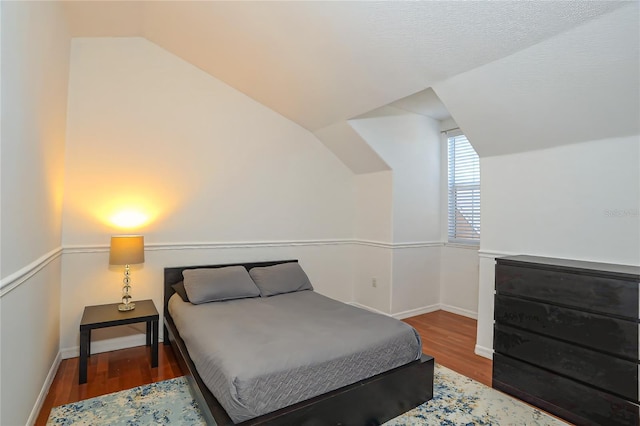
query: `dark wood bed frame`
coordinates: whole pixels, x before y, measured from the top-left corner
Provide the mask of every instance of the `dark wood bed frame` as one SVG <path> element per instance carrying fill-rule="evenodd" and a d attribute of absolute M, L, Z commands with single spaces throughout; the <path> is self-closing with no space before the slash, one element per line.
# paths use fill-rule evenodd
<path fill-rule="evenodd" d="M 434 358 L 423 354 L 421 359 L 378 375 L 255 418 L 239 423 L 243 426 L 264 425 L 299 425 L 310 426 L 333 425 L 379 425 L 431 399 L 433 395 Z M 183 280 L 182 271 L 186 269 L 205 268 L 216 268 L 228 266 L 243 266 L 247 269 L 258 266 L 270 266 L 282 263 L 297 262 L 297 260 L 194 266 L 170 267 L 164 269 L 164 345 L 170 344 L 190 386 L 190 390 L 200 409 L 208 425 L 229 426 L 234 424 L 224 409 L 204 384 L 195 367 L 168 311 L 168 301 L 175 291 L 171 286 Z"/>

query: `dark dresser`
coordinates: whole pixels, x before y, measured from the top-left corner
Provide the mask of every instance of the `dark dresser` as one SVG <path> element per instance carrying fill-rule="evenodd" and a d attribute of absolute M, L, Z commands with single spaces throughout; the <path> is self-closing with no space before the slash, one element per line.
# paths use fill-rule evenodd
<path fill-rule="evenodd" d="M 496 259 L 495 284 L 493 387 L 512 395 L 576 424 L 583 425 L 639 425 L 639 350 L 640 328 L 639 313 L 640 267 L 627 266 L 528 256 L 514 256 Z"/>

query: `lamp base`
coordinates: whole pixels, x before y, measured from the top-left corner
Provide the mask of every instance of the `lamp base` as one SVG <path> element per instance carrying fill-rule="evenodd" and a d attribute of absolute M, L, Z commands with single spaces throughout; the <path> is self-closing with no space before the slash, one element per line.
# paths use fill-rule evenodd
<path fill-rule="evenodd" d="M 118 306 L 118 310 L 121 311 L 130 311 L 135 309 L 135 303 L 130 303 L 126 304 L 121 304 Z"/>

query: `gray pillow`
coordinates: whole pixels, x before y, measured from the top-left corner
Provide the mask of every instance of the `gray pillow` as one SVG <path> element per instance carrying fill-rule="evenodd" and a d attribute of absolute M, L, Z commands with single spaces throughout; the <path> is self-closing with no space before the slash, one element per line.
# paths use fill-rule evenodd
<path fill-rule="evenodd" d="M 229 266 L 231 267 L 213 268 L 185 269 L 183 272 L 184 282 L 184 286 L 190 302 L 193 304 L 198 304 L 215 301 L 219 301 L 242 298 L 255 297 L 259 296 L 260 292 L 246 270 L 243 266 Z"/>
<path fill-rule="evenodd" d="M 266 297 L 284 293 L 288 293 L 305 290 L 314 290 L 306 274 L 297 262 L 290 262 L 272 266 L 264 267 L 254 267 L 249 270 L 249 274 L 259 289 L 261 297 Z"/>

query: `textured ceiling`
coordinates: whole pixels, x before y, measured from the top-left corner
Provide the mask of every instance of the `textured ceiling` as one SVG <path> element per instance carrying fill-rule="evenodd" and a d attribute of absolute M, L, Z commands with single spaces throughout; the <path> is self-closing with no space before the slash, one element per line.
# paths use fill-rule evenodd
<path fill-rule="evenodd" d="M 139 36 L 147 39 L 313 132 L 356 175 L 389 169 L 388 165 L 350 125 L 348 120 L 387 109 L 395 114 L 421 114 L 441 121 L 452 116 L 481 156 L 500 155 L 598 139 L 635 134 L 640 131 L 639 6 L 638 1 L 425 1 L 421 2 L 259 1 L 69 1 L 63 2 L 73 37 Z"/>
<path fill-rule="evenodd" d="M 433 89 L 444 101 L 456 121 L 482 157 L 520 152 L 588 141 L 636 135 L 640 134 L 640 6 L 636 3 L 519 52 L 436 84 Z"/>
<path fill-rule="evenodd" d="M 423 90 L 442 80 L 516 52 L 621 6 L 620 2 L 603 1 L 457 2 L 240 2 L 178 1 L 112 2 L 85 1 L 65 3 L 73 36 L 143 36 L 310 130 L 316 130 L 353 117 Z"/>

